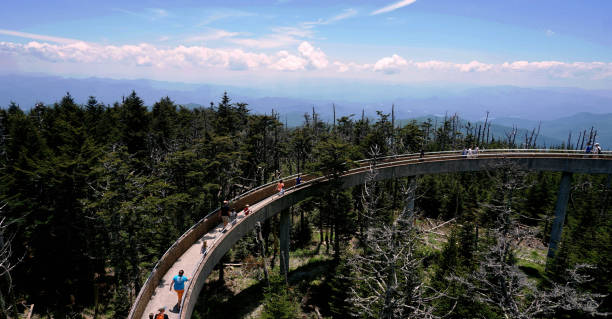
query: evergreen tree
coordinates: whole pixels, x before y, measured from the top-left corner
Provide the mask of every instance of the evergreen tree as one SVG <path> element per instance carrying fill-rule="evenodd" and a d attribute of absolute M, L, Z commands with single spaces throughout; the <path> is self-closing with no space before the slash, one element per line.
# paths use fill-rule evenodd
<path fill-rule="evenodd" d="M 144 102 L 137 95 L 135 91 L 132 92 L 124 101 L 120 108 L 121 140 L 126 145 L 128 153 L 133 154 L 142 160 L 146 156 L 147 148 L 147 136 L 149 124 L 149 118 L 146 106 L 144 106 Z"/>
<path fill-rule="evenodd" d="M 287 319 L 298 318 L 298 305 L 294 300 L 289 289 L 282 276 L 274 275 L 270 277 L 270 285 L 264 291 L 264 296 L 263 311 L 261 315 L 261 319 Z"/>

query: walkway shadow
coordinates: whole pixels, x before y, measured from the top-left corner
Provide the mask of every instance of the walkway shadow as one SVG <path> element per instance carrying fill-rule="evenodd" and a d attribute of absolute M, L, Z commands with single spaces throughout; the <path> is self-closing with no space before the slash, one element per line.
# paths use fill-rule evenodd
<path fill-rule="evenodd" d="M 264 300 L 264 289 L 266 285 L 264 280 L 261 281 L 243 290 L 239 293 L 235 295 L 225 286 L 216 281 L 206 284 L 203 288 L 195 310 L 201 318 L 220 319 L 235 319 L 244 318 L 262 304 Z M 321 276 L 326 273 L 332 264 L 332 260 L 319 260 L 299 267 L 289 273 L 289 285 L 294 286 L 304 281 L 310 281 Z"/>

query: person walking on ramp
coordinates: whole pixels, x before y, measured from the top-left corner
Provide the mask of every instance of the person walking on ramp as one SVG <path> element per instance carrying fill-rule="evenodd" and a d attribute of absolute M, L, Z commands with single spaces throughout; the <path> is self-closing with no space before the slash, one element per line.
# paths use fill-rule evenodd
<path fill-rule="evenodd" d="M 165 313 L 165 308 L 163 307 L 158 310 L 158 314 L 155 317 L 155 319 L 169 319 L 168 315 L 166 314 Z M 149 317 L 152 318 L 153 318 L 153 314 L 150 314 Z"/>
<path fill-rule="evenodd" d="M 230 212 L 230 208 L 229 204 L 227 200 L 226 199 L 223 203 L 223 205 L 221 208 L 221 216 L 223 223 L 223 230 L 221 231 L 225 232 L 226 230 L 226 228 L 229 222 Z"/>
<path fill-rule="evenodd" d="M 184 272 L 183 270 L 180 270 L 177 276 L 174 277 L 170 286 L 170 291 L 171 291 L 173 287 L 176 292 L 178 297 L 178 301 L 176 306 L 174 307 L 178 309 L 180 306 L 182 301 L 182 297 L 184 292 L 184 284 L 189 280 L 187 277 L 183 276 Z"/>
<path fill-rule="evenodd" d="M 285 185 L 282 179 L 278 182 L 277 187 L 278 195 L 280 196 L 284 195 L 285 189 L 284 190 Z"/>

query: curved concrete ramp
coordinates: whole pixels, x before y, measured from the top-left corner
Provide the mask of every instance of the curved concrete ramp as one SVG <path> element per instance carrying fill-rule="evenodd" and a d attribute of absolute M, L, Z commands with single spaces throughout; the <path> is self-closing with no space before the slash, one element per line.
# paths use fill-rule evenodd
<path fill-rule="evenodd" d="M 127 318 L 148 318 L 149 313 L 155 313 L 158 308 L 165 306 L 169 317 L 185 319 L 190 318 L 201 290 L 207 277 L 226 252 L 241 238 L 252 231 L 258 221 L 263 221 L 307 197 L 315 191 L 319 183 L 323 183 L 324 179 L 305 175 L 303 184 L 296 188 L 292 176 L 285 183 L 289 188 L 284 196 L 276 196 L 274 189 L 275 183 L 268 184 L 244 194 L 233 200 L 233 206 L 240 208 L 249 203 L 254 214 L 247 216 L 239 214 L 235 225 L 225 232 L 221 231 L 220 221 L 217 212 L 213 212 L 199 222 L 178 239 L 162 257 L 143 286 Z M 612 154 L 608 153 L 599 156 L 585 155 L 578 152 L 539 150 L 493 150 L 479 153 L 478 157 L 467 158 L 458 152 L 429 153 L 422 159 L 417 154 L 380 158 L 377 165 L 378 173 L 375 179 L 380 180 L 429 174 L 490 170 L 502 161 L 513 163 L 522 169 L 533 171 L 553 171 L 577 173 L 612 174 Z M 181 268 L 189 280 L 180 310 L 171 308 L 177 303 L 176 293 L 169 291 L 170 282 Z M 349 171 L 341 177 L 344 188 L 354 186 L 364 183 L 368 169 L 368 162 L 362 161 L 358 167 Z M 207 243 L 207 251 L 202 250 L 203 242 Z"/>

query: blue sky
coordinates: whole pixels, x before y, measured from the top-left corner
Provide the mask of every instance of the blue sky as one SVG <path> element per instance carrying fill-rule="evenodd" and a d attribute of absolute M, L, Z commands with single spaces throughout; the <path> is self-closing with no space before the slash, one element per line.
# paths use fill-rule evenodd
<path fill-rule="evenodd" d="M 156 80 L 268 87 L 285 83 L 324 81 L 328 85 L 342 85 L 343 80 L 414 85 L 432 84 L 550 86 L 564 86 L 603 89 L 612 87 L 612 1 L 559 1 L 537 0 L 476 1 L 422 0 L 382 1 L 302 1 L 284 0 L 262 1 L 5 1 L 0 12 L 0 73 L 38 73 L 76 77 L 144 78 Z"/>

